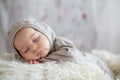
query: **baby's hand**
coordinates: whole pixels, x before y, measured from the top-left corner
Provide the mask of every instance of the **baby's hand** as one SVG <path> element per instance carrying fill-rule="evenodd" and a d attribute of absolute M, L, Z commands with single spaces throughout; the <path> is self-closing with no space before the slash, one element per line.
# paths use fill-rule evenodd
<path fill-rule="evenodd" d="M 30 64 L 39 64 L 40 62 L 36 60 L 31 60 L 27 62 Z"/>

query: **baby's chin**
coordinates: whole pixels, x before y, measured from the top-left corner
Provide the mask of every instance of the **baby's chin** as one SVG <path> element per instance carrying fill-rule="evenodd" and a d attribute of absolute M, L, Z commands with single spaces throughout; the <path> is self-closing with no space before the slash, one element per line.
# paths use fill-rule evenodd
<path fill-rule="evenodd" d="M 38 60 L 39 58 L 40 57 L 36 57 L 32 58 L 26 59 L 27 61 L 34 60 Z"/>

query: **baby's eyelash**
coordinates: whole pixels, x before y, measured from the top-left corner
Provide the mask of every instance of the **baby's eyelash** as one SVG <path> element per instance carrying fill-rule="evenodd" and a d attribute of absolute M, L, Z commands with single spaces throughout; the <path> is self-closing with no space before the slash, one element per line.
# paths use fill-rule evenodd
<path fill-rule="evenodd" d="M 40 37 L 40 35 L 34 40 L 32 41 L 35 42 L 39 41 Z"/>

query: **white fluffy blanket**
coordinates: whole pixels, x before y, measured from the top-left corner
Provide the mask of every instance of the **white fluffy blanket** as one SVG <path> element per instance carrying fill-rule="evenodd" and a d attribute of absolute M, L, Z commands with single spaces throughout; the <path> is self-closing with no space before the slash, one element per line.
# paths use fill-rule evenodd
<path fill-rule="evenodd" d="M 31 65 L 26 63 L 22 63 L 15 60 L 13 55 L 11 54 L 0 54 L 0 80 L 111 80 L 110 76 L 109 75 L 104 73 L 97 65 L 94 65 L 90 63 L 86 62 L 81 62 L 80 64 L 69 62 L 62 62 L 59 64 L 54 62 L 50 62 L 39 64 Z M 120 59 L 118 62 L 117 59 L 119 57 L 112 54 L 108 52 L 102 51 L 93 51 L 92 53 L 96 55 L 101 57 L 103 60 L 107 62 L 111 69 L 115 70 L 119 70 L 120 68 L 120 63 L 116 63 L 119 62 L 120 62 Z M 119 72 L 115 71 L 117 79 L 118 78 L 117 80 L 120 80 L 119 76 Z M 115 58 L 114 66 L 110 66 L 113 64 L 111 61 L 111 63 L 108 61 L 112 60 L 114 59 Z M 108 56 L 113 56 L 111 58 L 107 56 L 110 55 Z"/>

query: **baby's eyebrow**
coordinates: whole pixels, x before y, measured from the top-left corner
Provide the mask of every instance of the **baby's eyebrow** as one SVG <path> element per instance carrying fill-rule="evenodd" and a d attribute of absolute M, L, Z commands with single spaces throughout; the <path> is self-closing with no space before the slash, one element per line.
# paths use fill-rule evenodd
<path fill-rule="evenodd" d="M 35 32 L 29 37 L 31 38 L 37 33 Z"/>

